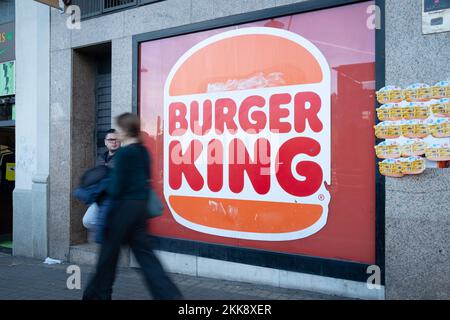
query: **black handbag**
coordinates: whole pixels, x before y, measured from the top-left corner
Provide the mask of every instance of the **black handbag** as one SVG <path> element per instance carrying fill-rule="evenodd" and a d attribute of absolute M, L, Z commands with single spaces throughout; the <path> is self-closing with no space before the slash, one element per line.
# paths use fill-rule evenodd
<path fill-rule="evenodd" d="M 161 201 L 157 195 L 151 187 L 149 191 L 148 208 L 148 217 L 151 218 L 155 218 L 161 216 L 163 213 L 164 207 Z"/>

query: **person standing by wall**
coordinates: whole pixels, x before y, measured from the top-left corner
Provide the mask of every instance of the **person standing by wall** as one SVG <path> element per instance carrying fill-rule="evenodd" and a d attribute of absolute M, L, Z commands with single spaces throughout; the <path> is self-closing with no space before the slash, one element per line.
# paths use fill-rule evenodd
<path fill-rule="evenodd" d="M 113 158 L 117 151 L 120 147 L 121 145 L 117 135 L 117 133 L 115 129 L 109 129 L 106 134 L 104 142 L 105 142 L 105 145 L 108 150 L 102 155 L 98 157 L 96 165 L 105 165 L 111 168 L 113 167 L 114 163 Z"/>
<path fill-rule="evenodd" d="M 114 165 L 114 157 L 117 151 L 120 147 L 120 142 L 117 136 L 117 133 L 115 129 L 109 129 L 106 134 L 104 141 L 107 151 L 103 154 L 98 157 L 96 162 L 96 166 L 104 165 L 112 169 Z M 97 203 L 91 204 L 83 217 L 82 222 L 85 228 L 88 229 L 89 233 L 88 239 L 92 239 L 92 233 L 95 229 L 97 225 L 98 221 L 98 216 L 99 208 Z"/>
<path fill-rule="evenodd" d="M 92 300 L 99 299 L 104 300 L 111 299 L 112 289 L 116 273 L 121 244 L 129 244 L 140 266 L 147 285 L 154 299 L 182 299 L 182 294 L 166 273 L 152 250 L 150 239 L 147 233 L 148 203 L 150 187 L 149 183 L 151 170 L 150 155 L 140 139 L 140 121 L 137 116 L 129 113 L 125 113 L 117 117 L 118 135 L 122 145 L 115 155 L 115 162 L 108 191 L 113 200 L 113 207 L 107 218 L 105 235 L 102 243 L 95 273 L 91 279 L 83 294 L 83 300 Z"/>

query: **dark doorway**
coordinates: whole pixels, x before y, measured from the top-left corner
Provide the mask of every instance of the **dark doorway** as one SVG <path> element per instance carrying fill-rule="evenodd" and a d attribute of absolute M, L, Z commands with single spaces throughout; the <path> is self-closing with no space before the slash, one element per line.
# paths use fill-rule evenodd
<path fill-rule="evenodd" d="M 13 192 L 15 185 L 15 127 L 6 127 L 0 126 L 0 252 L 4 252 L 11 253 L 12 249 L 13 209 Z"/>
<path fill-rule="evenodd" d="M 72 143 L 71 170 L 72 190 L 76 188 L 82 175 L 96 164 L 98 156 L 106 151 L 104 140 L 106 132 L 111 128 L 111 43 L 103 43 L 92 46 L 75 49 L 73 53 L 73 100 Z M 85 243 L 88 238 L 87 230 L 81 222 L 87 210 L 86 205 L 73 197 L 71 201 L 71 245 L 77 245 Z"/>
<path fill-rule="evenodd" d="M 97 56 L 96 94 L 95 92 L 96 100 L 96 150 L 97 156 L 101 155 L 107 151 L 104 141 L 106 133 L 112 127 L 111 118 L 111 56 L 107 54 Z"/>

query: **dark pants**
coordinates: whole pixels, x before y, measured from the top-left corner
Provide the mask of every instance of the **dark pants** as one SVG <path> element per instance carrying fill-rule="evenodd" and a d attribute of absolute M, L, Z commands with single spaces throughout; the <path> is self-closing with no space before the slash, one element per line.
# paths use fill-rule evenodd
<path fill-rule="evenodd" d="M 162 266 L 152 250 L 149 236 L 147 233 L 147 212 L 146 214 L 147 201 L 143 200 L 124 200 L 119 202 L 108 216 L 107 227 L 104 240 L 101 246 L 100 253 L 97 264 L 96 271 L 85 290 L 83 296 L 84 300 L 98 299 L 103 300 L 111 299 L 112 287 L 114 282 L 117 264 L 122 244 L 128 244 L 131 248 L 140 266 L 146 283 L 154 299 L 168 300 L 171 299 L 181 299 L 181 293 L 165 272 Z"/>

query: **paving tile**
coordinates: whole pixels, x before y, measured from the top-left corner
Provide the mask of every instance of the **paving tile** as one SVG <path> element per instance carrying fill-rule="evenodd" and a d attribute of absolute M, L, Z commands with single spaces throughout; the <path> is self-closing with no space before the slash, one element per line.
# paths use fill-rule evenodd
<path fill-rule="evenodd" d="M 44 265 L 41 260 L 13 257 L 9 255 L 0 253 L 0 300 L 79 300 L 82 296 L 82 290 L 69 290 L 66 285 L 68 275 L 66 271 L 68 264 L 52 265 Z M 180 288 L 186 299 L 193 300 L 261 300 L 270 299 L 275 300 L 298 299 L 340 299 L 336 297 L 302 291 L 279 288 L 274 287 L 199 277 L 175 274 L 170 274 L 171 278 Z M 138 270 L 129 268 L 119 268 L 113 292 L 113 299 L 124 300 L 143 300 L 151 299 L 143 280 L 142 276 Z M 90 266 L 81 266 L 81 281 L 82 289 L 86 286 L 94 269 Z"/>

